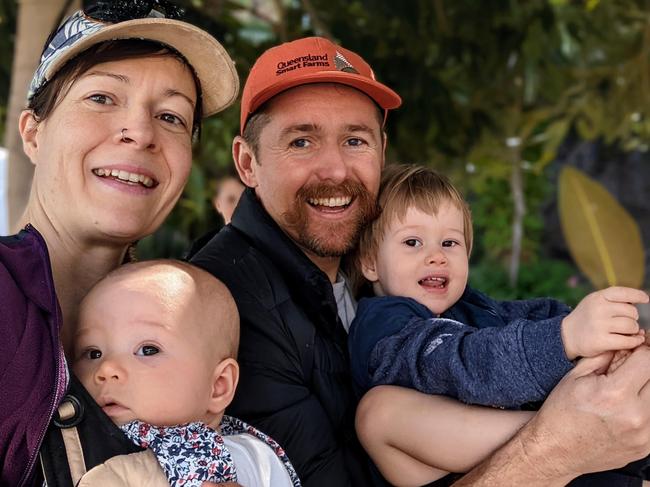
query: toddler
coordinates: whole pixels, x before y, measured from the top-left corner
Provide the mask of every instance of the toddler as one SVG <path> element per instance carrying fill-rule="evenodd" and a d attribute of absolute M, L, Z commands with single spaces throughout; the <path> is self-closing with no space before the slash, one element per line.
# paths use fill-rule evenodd
<path fill-rule="evenodd" d="M 639 315 L 633 303 L 647 303 L 648 295 L 636 289 L 614 287 L 590 294 L 574 310 L 552 299 L 498 302 L 467 286 L 472 236 L 471 216 L 467 204 L 448 179 L 425 167 L 397 165 L 387 167 L 382 177 L 379 199 L 382 214 L 361 234 L 359 268 L 377 296 L 360 300 L 350 331 L 349 346 L 354 383 L 360 393 L 381 384 L 397 385 L 433 395 L 447 396 L 469 404 L 518 409 L 524 404 L 543 400 L 579 357 L 591 357 L 608 351 L 632 349 L 644 342 L 644 334 L 637 321 Z M 361 407 L 357 419 L 358 436 L 386 478 L 397 485 L 421 485 L 451 472 L 467 471 L 507 440 L 531 417 L 531 412 L 472 407 L 441 397 L 427 396 L 396 388 L 384 388 L 380 402 L 390 408 L 400 403 L 399 413 L 387 415 Z"/>

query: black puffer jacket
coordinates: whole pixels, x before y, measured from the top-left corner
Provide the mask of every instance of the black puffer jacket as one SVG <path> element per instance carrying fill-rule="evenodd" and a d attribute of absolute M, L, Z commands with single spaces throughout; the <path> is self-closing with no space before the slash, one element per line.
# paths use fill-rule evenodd
<path fill-rule="evenodd" d="M 352 389 L 347 347 L 347 335 L 339 320 L 331 284 L 328 279 L 280 229 L 263 208 L 252 190 L 246 189 L 230 223 L 191 258 L 191 262 L 207 270 L 224 282 L 234 296 L 241 318 L 241 340 L 238 358 L 241 374 L 236 396 L 227 413 L 250 423 L 275 439 L 283 446 L 306 487 L 329 486 L 372 486 L 367 457 L 359 445 L 354 432 L 354 415 L 356 403 Z"/>

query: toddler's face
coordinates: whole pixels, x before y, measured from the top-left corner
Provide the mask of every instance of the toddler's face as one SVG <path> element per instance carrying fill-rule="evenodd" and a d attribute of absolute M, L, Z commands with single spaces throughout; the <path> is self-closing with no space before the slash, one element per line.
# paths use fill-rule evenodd
<path fill-rule="evenodd" d="M 197 319 L 191 308 L 196 307 L 192 297 L 166 295 L 159 289 L 146 289 L 146 284 L 130 283 L 107 284 L 95 289 L 86 299 L 81 311 L 78 332 L 75 338 L 73 371 L 108 416 L 119 425 L 137 419 L 156 425 L 173 425 L 196 421 L 206 421 L 208 402 L 211 394 L 214 366 L 193 320 Z"/>
<path fill-rule="evenodd" d="M 450 203 L 445 203 L 440 207 L 437 215 L 428 214 L 414 207 L 410 207 L 402 222 L 396 219 L 388 227 L 379 247 L 377 257 L 363 268 L 365 277 L 372 282 L 375 293 L 381 295 L 410 297 L 428 307 L 435 315 L 439 315 L 456 303 L 464 291 L 468 277 L 468 257 L 464 234 L 463 215 L 460 209 Z"/>

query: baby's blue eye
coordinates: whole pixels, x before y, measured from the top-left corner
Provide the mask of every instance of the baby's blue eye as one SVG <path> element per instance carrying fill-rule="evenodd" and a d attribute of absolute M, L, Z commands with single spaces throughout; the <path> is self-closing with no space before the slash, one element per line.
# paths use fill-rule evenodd
<path fill-rule="evenodd" d="M 142 345 L 144 346 L 140 347 L 136 353 L 136 355 L 147 356 L 155 355 L 155 354 L 159 353 L 160 350 L 156 346 L 150 345 Z"/>

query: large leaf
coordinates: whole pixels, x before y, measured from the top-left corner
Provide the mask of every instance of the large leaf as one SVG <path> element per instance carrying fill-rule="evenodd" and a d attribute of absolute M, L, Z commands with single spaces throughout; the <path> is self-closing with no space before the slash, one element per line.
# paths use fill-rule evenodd
<path fill-rule="evenodd" d="M 559 182 L 559 212 L 564 236 L 574 260 L 582 271 L 598 289 L 614 285 L 621 285 L 639 288 L 644 284 L 644 250 L 638 225 L 629 214 L 603 186 L 575 168 L 565 166 L 561 172 Z"/>

